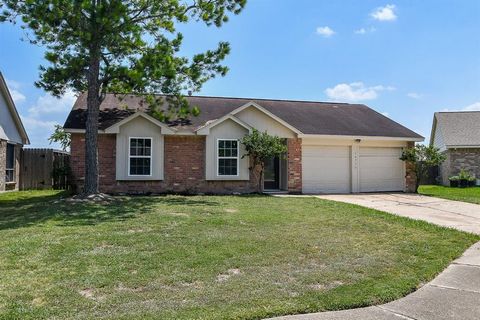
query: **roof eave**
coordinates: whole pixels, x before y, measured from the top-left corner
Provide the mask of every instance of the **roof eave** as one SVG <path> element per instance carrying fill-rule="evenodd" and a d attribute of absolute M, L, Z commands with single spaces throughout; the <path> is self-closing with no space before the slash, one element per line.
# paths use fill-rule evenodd
<path fill-rule="evenodd" d="M 17 128 L 19 130 L 21 137 L 22 135 L 23 144 L 27 145 L 30 144 L 30 141 L 27 133 L 19 115 L 14 102 L 7 85 L 2 73 L 0 71 L 0 88 L 6 98 L 7 106 L 8 106 L 13 117 Z"/>
<path fill-rule="evenodd" d="M 318 134 L 299 134 L 298 137 L 301 138 L 314 138 L 337 139 L 350 139 L 373 140 L 396 141 L 422 142 L 426 139 L 423 137 L 399 137 L 377 136 L 373 136 L 351 135 L 338 135 Z"/>

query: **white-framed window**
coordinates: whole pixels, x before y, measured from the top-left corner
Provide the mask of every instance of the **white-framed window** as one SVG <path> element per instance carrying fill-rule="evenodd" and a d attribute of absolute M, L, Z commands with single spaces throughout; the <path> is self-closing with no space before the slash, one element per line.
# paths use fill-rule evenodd
<path fill-rule="evenodd" d="M 15 182 L 15 145 L 13 144 L 7 143 L 6 154 L 6 173 L 5 178 L 6 176 L 6 182 Z"/>
<path fill-rule="evenodd" d="M 217 139 L 217 176 L 239 176 L 239 141 L 236 139 Z"/>
<path fill-rule="evenodd" d="M 152 176 L 152 137 L 129 137 L 129 143 L 128 172 L 129 176 Z"/>

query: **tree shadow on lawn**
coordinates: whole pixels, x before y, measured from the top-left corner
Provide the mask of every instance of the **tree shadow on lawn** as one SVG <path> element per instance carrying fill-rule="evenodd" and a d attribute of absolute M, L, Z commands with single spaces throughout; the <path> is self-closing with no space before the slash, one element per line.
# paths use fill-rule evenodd
<path fill-rule="evenodd" d="M 61 197 L 63 194 L 39 197 L 34 196 L 17 200 L 0 200 L 0 230 L 29 227 L 49 222 L 53 222 L 60 226 L 82 226 L 95 225 L 106 222 L 123 221 L 134 218 L 139 215 L 149 212 L 157 205 L 162 204 L 170 205 L 205 206 L 217 206 L 218 202 L 201 199 L 193 199 L 196 197 L 174 197 L 162 196 L 140 197 L 118 197 L 115 201 L 105 204 L 101 204 L 85 202 L 71 202 Z"/>

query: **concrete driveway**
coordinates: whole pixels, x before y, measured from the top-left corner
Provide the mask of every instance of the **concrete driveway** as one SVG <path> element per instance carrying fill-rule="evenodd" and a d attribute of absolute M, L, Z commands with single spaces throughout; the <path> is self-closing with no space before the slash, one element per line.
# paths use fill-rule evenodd
<path fill-rule="evenodd" d="M 414 194 L 392 193 L 380 193 L 378 194 L 356 194 L 334 195 L 325 195 L 317 196 L 318 198 L 349 203 L 363 206 L 398 215 L 420 220 L 424 220 L 431 223 L 464 231 L 473 233 L 480 234 L 480 205 L 425 196 Z"/>

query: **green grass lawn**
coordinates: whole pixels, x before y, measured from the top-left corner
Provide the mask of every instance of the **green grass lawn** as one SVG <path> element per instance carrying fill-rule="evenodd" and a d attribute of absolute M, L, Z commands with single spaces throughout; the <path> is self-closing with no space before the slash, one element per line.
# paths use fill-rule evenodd
<path fill-rule="evenodd" d="M 423 185 L 425 186 L 420 186 L 418 192 L 425 195 L 443 198 L 451 200 L 461 201 L 468 202 L 476 204 L 480 204 L 480 187 L 460 188 L 453 188 L 444 186 L 430 185 Z"/>
<path fill-rule="evenodd" d="M 107 206 L 82 203 L 70 203 L 59 199 L 63 194 L 53 191 L 0 194 L 0 318 L 13 319 L 46 318 L 113 319 L 258 319 L 270 316 L 367 306 L 392 300 L 407 294 L 431 279 L 480 237 L 356 206 L 312 198 L 278 198 L 265 196 L 127 197 Z"/>

